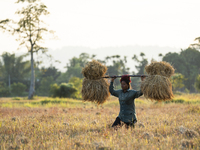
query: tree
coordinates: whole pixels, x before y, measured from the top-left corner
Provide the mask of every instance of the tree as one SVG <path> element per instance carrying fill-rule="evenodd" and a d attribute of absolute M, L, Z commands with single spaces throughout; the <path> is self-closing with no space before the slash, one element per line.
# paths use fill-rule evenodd
<path fill-rule="evenodd" d="M 127 56 L 124 56 L 124 58 L 121 58 L 120 55 L 115 55 L 111 56 L 108 56 L 106 57 L 104 62 L 107 63 L 109 63 L 110 60 L 111 62 L 110 61 L 111 65 L 107 65 L 108 69 L 107 73 L 110 75 L 118 75 L 129 74 L 129 72 L 130 68 L 126 67 L 127 61 Z"/>
<path fill-rule="evenodd" d="M 178 73 L 174 74 L 171 78 L 172 86 L 174 91 L 178 91 L 176 90 L 180 89 L 184 87 L 183 81 L 186 80 L 182 74 Z"/>
<path fill-rule="evenodd" d="M 53 66 L 51 66 L 47 68 L 43 67 L 40 69 L 41 75 L 40 74 L 41 78 L 40 76 L 41 79 L 47 77 L 51 76 L 51 78 L 52 76 L 54 81 L 60 76 L 61 72 L 59 71 L 58 70 L 58 69 Z"/>
<path fill-rule="evenodd" d="M 56 84 L 51 85 L 51 91 L 52 97 L 66 98 L 70 98 L 73 94 L 77 92 L 77 90 L 72 83 L 61 83 L 59 86 Z"/>
<path fill-rule="evenodd" d="M 51 85 L 55 83 L 52 76 L 50 76 L 42 78 L 40 85 L 36 92 L 38 94 L 36 95 L 46 96 L 50 96 L 50 91 Z"/>
<path fill-rule="evenodd" d="M 5 97 L 10 96 L 10 88 L 9 90 L 8 86 L 5 86 L 7 85 L 3 82 L 0 82 L 0 97 Z"/>
<path fill-rule="evenodd" d="M 163 58 L 163 61 L 169 62 L 175 69 L 177 73 L 179 73 L 184 74 L 184 73 L 186 69 L 186 63 L 182 57 L 181 58 L 180 54 L 176 53 L 172 53 L 171 52 L 167 53 Z"/>
<path fill-rule="evenodd" d="M 111 65 L 107 65 L 108 70 L 107 71 L 107 75 L 120 75 L 129 74 L 129 70 L 131 69 L 126 66 L 127 62 L 127 58 L 125 55 L 122 59 L 120 55 L 114 55 L 112 56 L 108 56 L 106 57 L 104 62 L 106 63 L 104 64 L 109 64 Z M 120 84 L 119 80 L 116 80 L 115 85 L 119 86 L 117 88 L 121 85 Z"/>
<path fill-rule="evenodd" d="M 44 23 L 41 18 L 44 15 L 48 15 L 49 13 L 47 10 L 47 6 L 42 3 L 37 3 L 37 0 L 19 0 L 15 3 L 19 3 L 22 2 L 22 3 L 26 2 L 28 3 L 26 7 L 24 7 L 16 12 L 20 17 L 20 19 L 16 22 L 10 19 L 1 20 L 0 23 L 0 27 L 5 31 L 7 31 L 13 34 L 18 35 L 17 42 L 18 40 L 20 42 L 19 46 L 25 46 L 30 54 L 31 56 L 31 80 L 28 99 L 29 98 L 30 100 L 33 96 L 35 91 L 35 86 L 34 65 L 34 58 L 33 54 L 38 52 L 40 51 L 44 54 L 47 50 L 47 48 L 42 46 L 41 43 L 43 40 L 43 34 L 52 31 L 48 31 L 44 26 Z"/>
<path fill-rule="evenodd" d="M 13 95 L 18 96 L 23 96 L 23 92 L 24 93 L 26 89 L 26 85 L 22 84 L 24 83 L 17 82 L 19 83 L 13 83 L 11 86 L 11 91 Z"/>
<path fill-rule="evenodd" d="M 200 37 L 198 37 L 193 40 L 198 42 L 197 43 L 191 44 L 190 47 L 200 50 Z"/>
<path fill-rule="evenodd" d="M 81 75 L 82 69 L 87 63 L 88 62 L 95 58 L 96 55 L 94 55 L 90 56 L 90 55 L 86 53 L 82 53 L 78 56 L 80 57 L 74 57 L 71 59 L 70 59 L 65 68 L 67 68 L 66 72 L 65 73 L 61 73 L 61 74 L 56 81 L 60 84 L 60 83 L 64 82 L 65 83 L 69 82 L 69 79 L 73 77 L 83 78 L 83 77 L 82 73 Z"/>
<path fill-rule="evenodd" d="M 176 71 L 176 73 L 180 73 L 188 80 L 184 80 L 184 82 L 185 88 L 189 89 L 190 92 L 194 92 L 195 90 L 194 86 L 195 80 L 197 76 L 200 72 L 200 65 L 199 67 L 200 61 L 200 52 L 197 50 L 193 48 L 190 47 L 184 50 L 181 50 L 180 54 L 176 53 L 168 53 L 163 57 L 163 61 L 166 61 L 172 64 L 174 67 Z"/>
<path fill-rule="evenodd" d="M 145 67 L 148 63 L 148 62 L 147 58 L 144 58 L 145 54 L 141 52 L 140 55 L 142 58 L 142 60 L 139 60 L 137 55 L 134 55 L 132 58 L 133 60 L 139 63 L 138 67 L 136 64 L 135 66 L 138 71 L 138 73 L 136 74 L 142 75 L 140 74 L 145 74 Z"/>
<path fill-rule="evenodd" d="M 0 64 L 1 68 L 0 67 L 1 76 L 2 80 L 8 85 L 13 83 L 16 82 L 20 82 L 27 85 L 27 81 L 24 79 L 27 78 L 30 72 L 30 62 L 28 61 L 23 61 L 23 60 L 25 56 L 23 55 L 17 57 L 15 54 L 11 54 L 7 52 L 6 52 L 1 55 L 2 59 L 2 60 Z"/>

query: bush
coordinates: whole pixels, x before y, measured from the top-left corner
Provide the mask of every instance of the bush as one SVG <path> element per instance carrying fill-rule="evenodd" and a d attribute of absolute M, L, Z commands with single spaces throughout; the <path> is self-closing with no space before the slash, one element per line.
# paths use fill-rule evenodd
<path fill-rule="evenodd" d="M 21 100 L 21 98 L 19 97 L 13 97 L 12 100 Z"/>
<path fill-rule="evenodd" d="M 51 86 L 51 90 L 50 90 L 52 94 L 52 97 L 68 98 L 70 98 L 73 94 L 77 92 L 77 90 L 72 83 L 62 83 L 58 86 L 59 85 L 55 84 Z"/>
<path fill-rule="evenodd" d="M 23 94 L 27 87 L 25 87 L 27 86 L 22 83 L 18 82 L 19 83 L 13 83 L 11 86 L 11 91 L 12 95 L 17 96 L 23 96 Z"/>
<path fill-rule="evenodd" d="M 6 97 L 10 96 L 10 94 L 9 87 L 8 87 L 4 84 L 6 83 L 0 82 L 0 97 Z"/>
<path fill-rule="evenodd" d="M 70 77 L 69 83 L 71 83 L 76 87 L 77 91 L 78 92 L 76 92 L 71 96 L 74 98 L 78 99 L 82 99 L 82 95 L 81 92 L 82 88 L 82 84 L 83 80 L 77 77 L 72 77 L 71 79 Z"/>
<path fill-rule="evenodd" d="M 58 94 L 59 96 L 59 87 L 56 83 L 50 86 L 52 87 L 50 89 L 51 97 L 57 97 Z"/>
<path fill-rule="evenodd" d="M 196 79 L 195 85 L 194 85 L 196 90 L 200 92 L 200 75 L 198 75 Z"/>
<path fill-rule="evenodd" d="M 184 92 L 188 94 L 190 93 L 190 89 L 189 91 L 186 87 L 184 91 Z"/>

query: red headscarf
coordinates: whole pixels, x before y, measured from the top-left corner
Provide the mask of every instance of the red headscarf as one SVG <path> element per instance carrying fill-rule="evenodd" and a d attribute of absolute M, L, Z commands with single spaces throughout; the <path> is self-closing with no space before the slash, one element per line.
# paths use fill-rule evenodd
<path fill-rule="evenodd" d="M 120 80 L 120 82 L 124 81 L 128 84 L 131 83 L 131 80 L 129 75 L 123 75 Z"/>

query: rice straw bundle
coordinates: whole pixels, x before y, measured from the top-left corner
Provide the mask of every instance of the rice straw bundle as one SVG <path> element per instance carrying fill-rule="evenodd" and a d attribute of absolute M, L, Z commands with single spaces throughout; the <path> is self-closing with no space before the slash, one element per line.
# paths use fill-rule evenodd
<path fill-rule="evenodd" d="M 165 76 L 169 78 L 174 74 L 174 68 L 167 62 L 163 61 L 159 62 L 153 61 L 154 62 L 150 62 L 152 63 L 146 66 L 145 67 L 145 71 L 146 71 L 148 75 L 158 75 Z"/>
<path fill-rule="evenodd" d="M 163 61 L 161 62 L 151 62 L 151 64 L 146 66 L 145 69 L 148 75 L 145 80 L 141 83 L 141 89 L 145 97 L 148 99 L 159 101 L 163 100 L 163 101 L 172 99 L 173 98 L 172 85 L 169 78 L 174 74 L 174 68 L 168 63 Z"/>
<path fill-rule="evenodd" d="M 107 70 L 107 67 L 99 62 L 95 60 L 93 60 L 87 64 L 82 70 L 82 73 L 85 77 L 82 84 L 82 92 L 81 90 L 83 100 L 88 101 L 94 102 L 98 104 L 103 104 L 109 96 L 110 95 L 109 90 L 109 85 L 106 79 L 104 78 L 102 78 L 105 74 Z"/>
<path fill-rule="evenodd" d="M 107 67 L 99 62 L 95 60 L 93 60 L 87 64 L 82 70 L 82 73 L 84 76 L 85 77 L 88 79 L 95 80 L 99 79 L 105 75 L 107 70 Z"/>

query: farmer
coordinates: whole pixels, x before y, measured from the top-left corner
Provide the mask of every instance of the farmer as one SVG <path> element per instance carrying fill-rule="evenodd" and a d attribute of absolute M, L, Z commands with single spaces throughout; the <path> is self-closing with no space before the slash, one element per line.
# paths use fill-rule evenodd
<path fill-rule="evenodd" d="M 127 128 L 131 126 L 134 127 L 134 125 L 137 121 L 135 109 L 135 105 L 134 101 L 136 97 L 137 98 L 143 95 L 143 94 L 140 89 L 140 91 L 130 90 L 130 86 L 131 80 L 129 76 L 127 75 L 123 75 L 120 80 L 121 86 L 122 89 L 118 90 L 114 90 L 113 83 L 116 78 L 115 76 L 111 79 L 111 83 L 110 84 L 109 90 L 111 94 L 111 95 L 115 96 L 119 98 L 120 107 L 120 111 L 118 116 L 112 126 L 113 127 L 121 126 L 124 124 L 126 125 L 126 129 Z M 142 81 L 146 78 L 142 76 L 141 79 Z"/>

